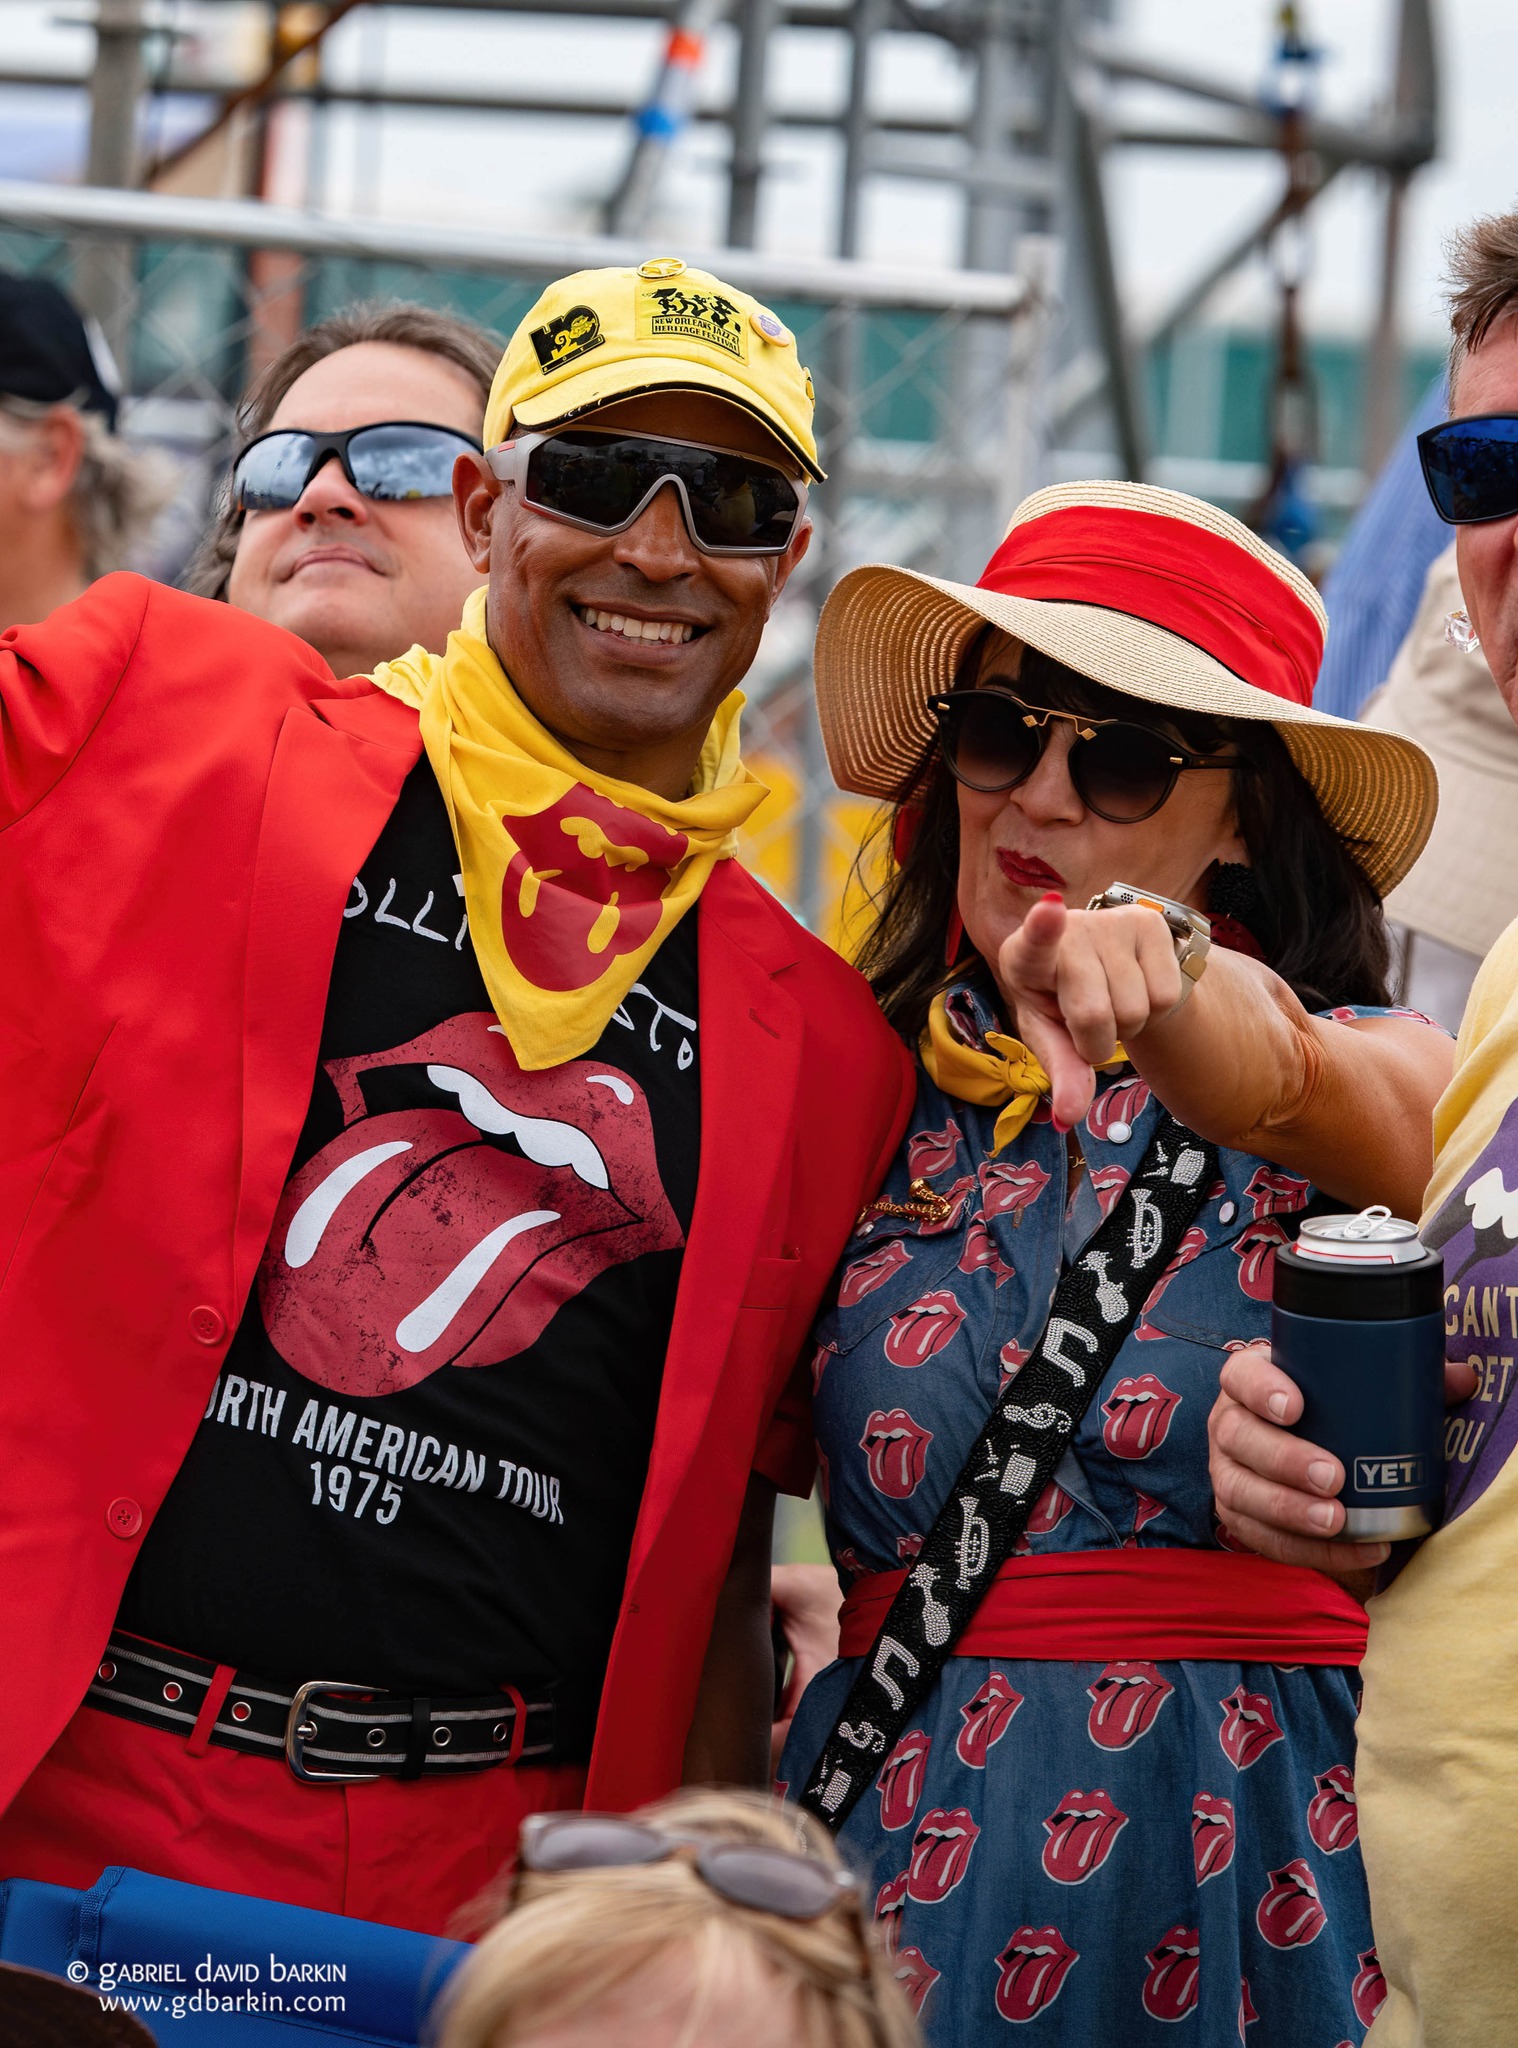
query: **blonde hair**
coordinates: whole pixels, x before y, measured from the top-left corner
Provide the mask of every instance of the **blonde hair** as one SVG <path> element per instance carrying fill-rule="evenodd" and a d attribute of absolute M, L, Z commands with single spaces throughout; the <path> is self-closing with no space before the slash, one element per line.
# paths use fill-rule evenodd
<path fill-rule="evenodd" d="M 146 543 L 158 515 L 174 500 L 180 482 L 177 466 L 163 450 L 127 441 L 112 433 L 95 413 L 6 394 L 0 398 L 0 444 L 20 448 L 52 412 L 73 409 L 83 430 L 84 443 L 78 469 L 67 500 L 67 509 L 81 555 L 84 572 L 90 581 L 133 562 Z"/>
<path fill-rule="evenodd" d="M 862 1902 L 845 1900 L 814 1921 L 791 1920 L 733 1904 L 707 1885 L 687 1858 L 677 1855 L 657 1863 L 542 1876 L 524 1874 L 518 1902 L 484 1938 L 450 1985 L 441 2011 L 436 2048 L 507 2048 L 532 2030 L 567 2019 L 617 1993 L 660 1957 L 680 1957 L 691 1965 L 690 2011 L 681 2038 L 696 2042 L 715 1988 L 737 1973 L 764 1978 L 794 2002 L 796 2048 L 919 2048 L 921 2035 Z M 688 1791 L 645 1809 L 635 1817 L 647 1825 L 804 1853 L 832 1869 L 841 1867 L 831 1839 L 810 1817 L 753 1794 Z"/>

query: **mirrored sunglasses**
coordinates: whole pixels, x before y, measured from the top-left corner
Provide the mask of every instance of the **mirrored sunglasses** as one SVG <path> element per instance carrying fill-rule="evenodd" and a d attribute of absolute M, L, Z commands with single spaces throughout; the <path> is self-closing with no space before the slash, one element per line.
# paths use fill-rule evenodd
<path fill-rule="evenodd" d="M 1092 718 L 1026 704 L 1002 679 L 991 679 L 978 687 L 932 698 L 929 705 L 938 721 L 942 755 L 953 776 L 966 787 L 986 793 L 1007 792 L 1029 779 L 1048 744 L 1053 720 L 1066 721 L 1076 727 L 1067 762 L 1071 782 L 1084 807 L 1109 822 L 1139 823 L 1161 810 L 1183 772 L 1234 767 L 1240 762 L 1236 754 L 1203 756 L 1181 748 L 1164 733 L 1136 722 Z"/>
<path fill-rule="evenodd" d="M 1440 518 L 1453 525 L 1502 519 L 1518 514 L 1518 414 L 1504 413 L 1447 421 L 1420 434 L 1417 445 L 1427 487 Z"/>
<path fill-rule="evenodd" d="M 423 422 L 398 421 L 376 423 L 341 432 L 319 433 L 291 429 L 273 430 L 250 442 L 237 458 L 232 477 L 233 509 L 244 511 L 292 509 L 323 463 L 335 457 L 352 487 L 371 500 L 400 502 L 451 496 L 453 467 L 460 452 L 479 453 L 478 442 L 458 430 Z"/>
<path fill-rule="evenodd" d="M 842 1901 L 858 1905 L 858 1885 L 851 1873 L 822 1864 L 804 1855 L 761 1844 L 657 1829 L 618 1816 L 587 1814 L 539 1814 L 524 1820 L 520 1836 L 519 1870 L 548 1875 L 654 1864 L 685 1850 L 701 1880 L 730 1903 L 791 1920 L 817 1920 Z"/>
<path fill-rule="evenodd" d="M 686 528 L 698 550 L 713 555 L 779 555 L 789 545 L 808 501 L 806 485 L 760 457 L 704 444 L 631 433 L 570 430 L 549 434 L 523 434 L 488 451 L 487 461 L 501 481 L 517 485 L 524 502 L 545 516 L 588 531 L 614 535 L 634 525 L 660 489 L 670 484 L 680 499 Z"/>

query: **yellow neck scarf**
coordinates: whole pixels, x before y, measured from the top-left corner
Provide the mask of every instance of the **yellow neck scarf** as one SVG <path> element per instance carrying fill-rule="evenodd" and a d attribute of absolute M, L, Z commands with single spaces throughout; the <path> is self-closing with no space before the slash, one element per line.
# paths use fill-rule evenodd
<path fill-rule="evenodd" d="M 694 904 L 717 860 L 736 852 L 736 832 L 768 792 L 741 764 L 738 732 L 743 696 L 736 690 L 720 706 L 703 747 L 690 795 L 675 801 L 590 771 L 557 742 L 523 704 L 487 640 L 484 589 L 473 592 L 442 657 L 418 646 L 374 672 L 375 685 L 418 710 L 423 743 L 447 806 L 459 855 L 471 936 L 493 1007 L 523 1069 L 551 1068 L 592 1048 L 663 939 Z"/>
<path fill-rule="evenodd" d="M 919 1042 L 920 1057 L 932 1081 L 947 1094 L 981 1107 L 1003 1105 L 994 1130 L 993 1157 L 1020 1134 L 1032 1116 L 1039 1100 L 1050 1092 L 1050 1081 L 1039 1061 L 1021 1041 L 996 1031 L 985 1033 L 986 1051 L 966 1045 L 954 1031 L 947 1016 L 946 993 L 939 993 L 932 1002 L 928 1024 Z"/>

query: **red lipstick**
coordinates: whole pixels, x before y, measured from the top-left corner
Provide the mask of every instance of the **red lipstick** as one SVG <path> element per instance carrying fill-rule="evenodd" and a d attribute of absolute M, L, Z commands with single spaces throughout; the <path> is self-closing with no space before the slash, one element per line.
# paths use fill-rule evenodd
<path fill-rule="evenodd" d="M 1003 874 L 1014 886 L 1044 890 L 1063 887 L 1064 877 L 1045 862 L 1036 857 L 1001 847 L 996 852 L 997 862 Z"/>

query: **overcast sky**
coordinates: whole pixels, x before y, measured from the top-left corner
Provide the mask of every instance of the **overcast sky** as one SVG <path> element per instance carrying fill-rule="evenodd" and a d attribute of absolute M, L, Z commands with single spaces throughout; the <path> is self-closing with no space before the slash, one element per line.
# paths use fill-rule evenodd
<path fill-rule="evenodd" d="M 314 198 L 329 206 L 417 219 L 571 232 L 588 228 L 629 147 L 623 124 L 392 113 L 377 118 L 335 111 L 316 159 Z M 617 95 L 652 79 L 663 34 L 656 26 L 365 9 L 334 33 L 328 61 L 334 78 L 375 83 L 381 78 Z M 1444 153 L 1413 189 L 1403 304 L 1409 334 L 1437 334 L 1441 241 L 1462 219 L 1518 201 L 1518 0 L 1439 0 Z M 1194 153 L 1121 152 L 1109 160 L 1120 269 L 1135 309 L 1158 303 L 1279 186 L 1279 166 L 1266 160 Z M 1118 22 L 1137 44 L 1255 90 L 1265 74 L 1275 9 L 1270 0 L 1118 0 Z M 1308 316 L 1318 328 L 1362 331 L 1373 307 L 1378 223 L 1373 179 L 1347 176 L 1318 209 Z M 764 246 L 793 253 L 829 253 L 835 228 L 836 154 L 830 137 L 793 129 L 772 135 L 761 225 Z M 1307 32 L 1324 50 L 1319 91 L 1324 108 L 1355 119 L 1387 89 L 1394 0 L 1304 0 Z M 958 259 L 959 203 L 949 187 L 881 178 L 867 191 L 864 254 L 935 265 Z M 711 245 L 720 240 L 725 211 L 726 130 L 699 124 L 678 145 L 650 233 L 652 240 Z M 8 94 L 0 114 L 0 175 L 67 176 L 76 170 L 82 129 L 77 97 Z M 880 109 L 961 108 L 969 88 L 964 66 L 944 43 L 900 36 L 885 47 L 874 88 Z M 843 101 L 845 52 L 841 37 L 787 31 L 774 46 L 770 95 L 776 106 L 835 108 Z M 0 0 L 8 56 L 33 64 L 87 63 L 91 37 L 48 0 Z M 174 19 L 207 32 L 206 59 L 248 35 L 258 11 L 178 0 Z M 702 96 L 720 105 L 729 90 L 734 39 L 728 31 L 712 38 Z M 1264 274 L 1258 270 L 1217 303 L 1216 312 L 1248 319 L 1264 310 Z M 1167 110 L 1149 94 L 1131 104 Z"/>

